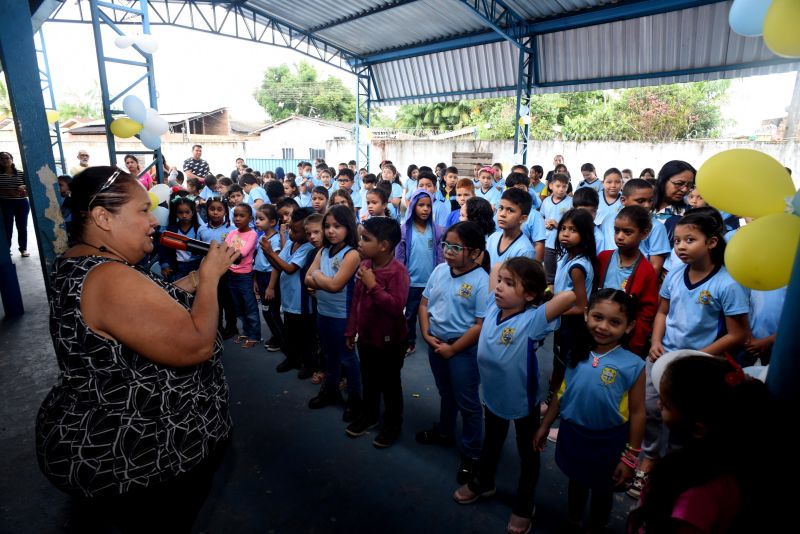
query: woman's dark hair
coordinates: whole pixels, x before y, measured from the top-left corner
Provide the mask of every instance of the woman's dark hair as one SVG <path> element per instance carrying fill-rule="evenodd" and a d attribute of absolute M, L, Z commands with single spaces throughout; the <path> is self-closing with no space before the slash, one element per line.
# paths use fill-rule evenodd
<path fill-rule="evenodd" d="M 97 166 L 88 168 L 74 177 L 69 186 L 71 194 L 73 221 L 73 237 L 77 240 L 81 240 L 88 220 L 90 208 L 101 207 L 112 213 L 117 213 L 122 206 L 131 200 L 134 186 L 139 186 L 138 180 L 126 172 L 116 167 L 106 166 Z M 115 173 L 119 173 L 112 183 L 107 185 L 109 178 Z"/>
<path fill-rule="evenodd" d="M 407 171 L 407 176 L 408 178 L 412 178 L 412 174 L 414 170 L 419 170 L 419 169 L 416 164 L 412 164 L 408 166 Z"/>
<path fill-rule="evenodd" d="M 472 250 L 485 251 L 486 245 L 486 237 L 481 228 L 477 223 L 470 221 L 463 221 L 455 224 L 448 228 L 445 233 L 445 237 L 452 232 L 456 234 L 465 248 Z M 491 269 L 489 254 L 484 253 L 481 265 L 488 274 Z"/>
<path fill-rule="evenodd" d="M 5 154 L 8 156 L 11 161 L 11 171 L 12 175 L 13 175 L 17 174 L 17 170 L 14 163 L 13 162 L 13 156 L 10 152 L 2 151 L 0 154 Z"/>
<path fill-rule="evenodd" d="M 262 203 L 257 209 L 257 211 L 262 213 L 268 220 L 278 221 L 278 215 L 277 208 L 272 204 L 266 203 Z"/>
<path fill-rule="evenodd" d="M 342 189 L 337 189 L 331 194 L 330 198 L 330 202 L 333 202 L 333 199 L 338 198 L 344 198 L 350 210 L 352 216 L 354 214 L 355 208 L 351 195 L 346 190 Z"/>
<path fill-rule="evenodd" d="M 466 202 L 466 210 L 467 220 L 477 224 L 485 236 L 490 235 L 495 232 L 494 212 L 491 203 L 484 198 L 476 197 L 471 197 Z"/>
<path fill-rule="evenodd" d="M 708 207 L 692 210 L 677 222 L 675 226 L 692 226 L 696 228 L 709 239 L 713 237 L 717 237 L 717 244 L 711 249 L 710 254 L 712 262 L 717 266 L 724 265 L 724 257 L 726 245 L 724 237 L 724 225 L 718 211 L 715 208 Z"/>
<path fill-rule="evenodd" d="M 197 211 L 197 207 L 195 201 L 189 197 L 185 196 L 175 196 L 170 202 L 170 223 L 177 225 L 177 211 L 179 206 L 184 205 L 189 206 L 192 213 L 191 226 L 196 232 L 199 227 L 199 219 Z"/>
<path fill-rule="evenodd" d="M 668 180 L 674 176 L 683 172 L 688 171 L 692 173 L 693 179 L 696 175 L 696 169 L 687 162 L 679 160 L 673 160 L 666 163 L 661 169 L 658 174 L 655 188 L 655 192 L 653 201 L 652 210 L 656 213 L 660 208 L 662 201 L 672 205 L 682 205 L 683 201 L 678 204 L 674 203 L 666 197 L 666 184 Z"/>
<path fill-rule="evenodd" d="M 589 315 L 592 309 L 598 302 L 605 301 L 610 301 L 619 305 L 627 319 L 629 324 L 636 320 L 637 308 L 638 310 L 636 299 L 628 295 L 623 291 L 611 288 L 603 288 L 594 293 L 589 299 L 587 307 Z M 570 368 L 574 368 L 577 364 L 588 359 L 591 352 L 594 348 L 595 343 L 583 320 L 582 325 L 576 335 L 575 347 L 571 352 L 568 358 L 567 364 Z M 625 334 L 620 341 L 620 345 L 626 345 L 630 334 Z"/>
<path fill-rule="evenodd" d="M 226 224 L 230 224 L 229 209 L 227 203 L 220 197 L 215 196 L 209 198 L 206 202 L 206 213 L 208 213 L 208 210 L 213 203 L 220 203 L 223 207 L 224 217 L 224 221 Z"/>
<path fill-rule="evenodd" d="M 324 230 L 325 221 L 329 217 L 333 217 L 335 221 L 347 229 L 347 234 L 344 240 L 344 244 L 353 248 L 357 248 L 358 244 L 358 236 L 357 227 L 354 215 L 353 210 L 341 205 L 336 205 L 329 208 L 324 217 L 323 222 L 323 230 Z M 331 246 L 331 244 L 323 231 L 323 246 Z"/>
<path fill-rule="evenodd" d="M 568 222 L 572 222 L 578 231 L 580 238 L 580 242 L 576 247 L 576 256 L 584 255 L 594 266 L 596 262 L 596 242 L 594 236 L 594 221 L 591 215 L 587 210 L 574 208 L 567 211 L 562 217 L 558 224 L 555 245 L 556 254 L 559 259 L 565 254 L 567 254 L 567 250 L 563 248 L 558 237 L 564 225 Z"/>
<path fill-rule="evenodd" d="M 296 183 L 293 179 L 287 177 L 284 181 L 283 183 L 285 184 L 289 184 L 291 188 L 292 191 L 290 199 L 299 196 L 299 189 Z"/>
<path fill-rule="evenodd" d="M 769 444 L 772 449 L 780 440 L 774 430 L 779 424 L 772 425 L 774 408 L 771 404 L 765 384 L 755 379 L 746 378 L 739 367 L 725 359 L 705 356 L 688 356 L 674 360 L 665 370 L 661 382 L 661 396 L 678 415 L 676 422 L 670 429 L 681 441 L 682 447 L 666 455 L 650 472 L 642 504 L 629 515 L 629 531 L 638 531 L 642 527 L 649 533 L 670 533 L 676 531 L 672 515 L 677 500 L 689 489 L 701 487 L 715 480 L 733 477 L 741 493 L 741 508 L 736 516 L 735 532 L 778 531 L 764 525 L 776 522 L 771 513 L 776 506 L 770 478 L 785 476 L 786 471 L 764 469 L 762 462 L 748 461 L 755 449 L 761 450 Z M 786 458 L 775 450 L 779 457 Z"/>
<path fill-rule="evenodd" d="M 324 196 L 327 200 L 329 197 L 329 191 L 323 186 L 315 186 L 312 190 L 312 194 L 318 194 Z"/>
<path fill-rule="evenodd" d="M 541 262 L 525 257 L 519 256 L 507 260 L 503 263 L 501 268 L 509 270 L 512 274 L 521 284 L 525 292 L 532 294 L 534 298 L 530 305 L 537 305 L 543 303 L 547 284 L 544 269 Z"/>
<path fill-rule="evenodd" d="M 637 205 L 633 205 L 629 206 L 626 206 L 620 210 L 615 219 L 626 219 L 630 221 L 638 228 L 640 232 L 650 232 L 652 229 L 652 220 L 649 211 L 642 207 Z"/>
<path fill-rule="evenodd" d="M 129 158 L 130 159 L 134 160 L 137 164 L 138 165 L 139 165 L 139 161 L 137 157 L 136 159 L 136 156 L 131 154 L 126 154 L 124 157 L 124 161 L 127 162 Z"/>

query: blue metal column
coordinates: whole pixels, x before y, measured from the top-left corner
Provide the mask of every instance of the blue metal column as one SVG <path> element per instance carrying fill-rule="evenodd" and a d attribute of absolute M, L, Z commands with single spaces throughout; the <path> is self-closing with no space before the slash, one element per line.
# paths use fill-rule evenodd
<path fill-rule="evenodd" d="M 797 253 L 780 320 L 776 342 L 773 348 L 767 380 L 767 384 L 771 395 L 781 403 L 786 409 L 786 413 L 796 414 L 800 403 L 800 390 L 797 386 L 798 377 L 800 377 L 800 359 L 798 359 L 798 350 L 800 346 L 800 328 L 798 330 L 800 313 L 800 246 Z"/>
<path fill-rule="evenodd" d="M 521 116 L 520 109 L 523 106 L 529 108 L 532 94 L 533 74 L 536 64 L 536 58 L 532 48 L 532 43 L 536 41 L 536 36 L 523 38 L 522 42 L 523 46 L 520 48 L 516 97 L 516 114 L 514 144 L 514 150 L 515 154 L 522 153 L 522 164 L 527 164 L 527 152 L 530 130 L 530 124 L 520 125 L 520 120 Z"/>
<path fill-rule="evenodd" d="M 372 88 L 372 78 L 371 67 L 360 68 L 356 73 L 357 79 L 356 120 L 355 134 L 356 146 L 356 159 L 357 169 L 361 167 L 361 160 L 365 161 L 364 167 L 369 171 L 371 140 L 365 131 L 362 131 L 362 127 L 370 128 L 370 111 Z"/>
<path fill-rule="evenodd" d="M 57 110 L 52 81 L 46 49 L 43 29 L 38 30 L 39 46 L 37 50 L 42 90 L 45 96 L 46 110 Z M 67 169 L 64 154 L 59 121 L 57 120 L 50 128 L 51 145 L 53 149 L 57 149 L 57 158 L 55 153 L 54 156 L 56 160 L 57 170 L 57 174 L 67 174 Z"/>
<path fill-rule="evenodd" d="M 37 64 L 30 10 L 27 2 L 6 2 L 0 22 L 0 59 L 5 74 L 21 159 L 15 164 L 25 171 L 25 181 L 31 203 L 42 270 L 46 279 L 55 256 L 66 248 L 66 234 L 60 226 L 62 222 L 59 204 L 53 152 L 50 143 L 43 98 Z M 20 298 L 13 293 L 19 288 L 13 265 L 9 269 L 3 258 L 3 284 L 7 315 L 23 312 Z M 7 298 L 20 302 L 6 302 Z M 44 284 L 48 291 L 50 284 Z"/>
<path fill-rule="evenodd" d="M 121 110 L 110 108 L 114 104 L 143 81 L 147 80 L 149 103 L 150 107 L 157 110 L 157 97 L 152 54 L 146 53 L 134 44 L 133 48 L 142 56 L 143 61 L 135 61 L 106 56 L 104 49 L 101 29 L 104 25 L 119 35 L 126 35 L 117 23 L 103 10 L 120 11 L 130 15 L 142 17 L 142 33 L 150 34 L 150 26 L 148 13 L 147 0 L 139 0 L 140 9 L 122 5 L 116 5 L 114 0 L 105 1 L 101 0 L 90 0 L 91 17 L 97 56 L 104 118 L 106 125 L 106 135 L 109 153 L 109 163 L 116 166 L 118 157 L 116 147 L 115 138 L 110 129 L 114 116 L 122 114 Z M 111 63 L 146 69 L 145 73 L 137 78 L 123 90 L 119 94 L 111 95 L 108 84 L 106 68 L 106 63 Z M 163 159 L 160 149 L 154 151 L 148 150 L 127 150 L 126 153 L 138 155 L 152 155 L 155 159 L 158 183 L 163 182 Z M 147 165 L 142 165 L 142 173 L 147 172 L 154 163 Z"/>

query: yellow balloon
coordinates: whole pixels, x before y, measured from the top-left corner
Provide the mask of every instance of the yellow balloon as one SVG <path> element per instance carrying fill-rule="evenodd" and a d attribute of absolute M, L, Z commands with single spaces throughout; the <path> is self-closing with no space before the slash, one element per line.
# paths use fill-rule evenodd
<path fill-rule="evenodd" d="M 157 208 L 159 204 L 159 200 L 158 196 L 153 193 L 152 191 L 148 191 L 148 195 L 150 200 L 150 204 L 149 211 L 153 211 Z"/>
<path fill-rule="evenodd" d="M 143 125 L 128 118 L 118 118 L 111 123 L 110 130 L 116 136 L 122 138 L 129 138 L 135 135 L 141 131 L 143 127 Z"/>
<path fill-rule="evenodd" d="M 753 289 L 765 291 L 780 288 L 789 283 L 800 236 L 800 216 L 786 213 L 780 213 L 762 217 L 739 229 L 726 247 L 725 256 L 725 265 L 732 277 L 743 286 Z"/>
<path fill-rule="evenodd" d="M 800 56 L 800 33 L 798 29 L 800 25 L 800 2 L 796 0 L 773 0 L 766 14 L 763 30 L 763 37 L 766 45 L 775 55 L 792 58 Z"/>
<path fill-rule="evenodd" d="M 52 124 L 58 121 L 60 116 L 59 112 L 56 110 L 47 109 L 49 110 L 46 110 L 46 116 L 48 124 Z"/>
<path fill-rule="evenodd" d="M 752 149 L 732 149 L 714 155 L 701 166 L 696 177 L 696 184 L 698 191 L 709 204 L 717 208 L 741 217 L 760 217 L 770 214 L 784 212 L 787 197 L 794 197 L 795 191 L 792 179 L 782 164 L 767 154 Z M 758 183 L 759 195 L 749 194 Z"/>

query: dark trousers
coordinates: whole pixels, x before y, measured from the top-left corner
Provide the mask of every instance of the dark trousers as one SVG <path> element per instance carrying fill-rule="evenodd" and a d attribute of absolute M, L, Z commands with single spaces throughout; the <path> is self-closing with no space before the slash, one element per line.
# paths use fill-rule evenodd
<path fill-rule="evenodd" d="M 405 311 L 405 317 L 407 322 L 408 334 L 408 345 L 415 345 L 416 340 L 417 324 L 418 310 L 421 300 L 424 287 L 409 287 L 409 289 Z"/>
<path fill-rule="evenodd" d="M 540 469 L 540 454 L 533 448 L 533 438 L 539 426 L 539 411 L 534 411 L 527 416 L 513 421 L 515 425 L 517 449 L 520 459 L 520 472 L 516 497 L 512 512 L 518 516 L 528 518 L 532 516 L 534 505 L 535 489 L 538 481 Z M 484 406 L 485 418 L 484 440 L 478 468 L 478 476 L 468 484 L 471 491 L 477 493 L 484 493 L 495 487 L 495 480 L 498 464 L 511 421 L 500 417 Z"/>
<path fill-rule="evenodd" d="M 545 248 L 545 252 L 543 264 L 546 276 L 546 280 L 547 284 L 553 284 L 556 272 L 557 262 L 557 256 L 555 248 Z"/>
<path fill-rule="evenodd" d="M 284 336 L 284 326 L 280 310 L 280 291 L 279 284 L 276 284 L 274 299 L 268 301 L 265 297 L 265 293 L 268 288 L 271 272 L 254 271 L 257 288 L 261 303 L 261 307 L 262 315 L 272 335 L 272 343 L 279 346 L 283 346 Z"/>
<path fill-rule="evenodd" d="M 135 489 L 122 495 L 93 498 L 74 498 L 70 520 L 72 531 L 90 534 L 118 532 L 135 534 L 144 532 L 163 533 L 189 533 L 201 508 L 211 489 L 214 475 L 221 464 L 227 447 L 227 441 L 217 445 L 213 453 L 191 470 L 165 482 L 147 488 Z"/>
<path fill-rule="evenodd" d="M 399 432 L 402 425 L 403 405 L 403 399 L 401 379 L 401 371 L 405 358 L 406 342 L 394 342 L 378 347 L 359 342 L 358 348 L 363 386 L 363 400 L 364 416 L 371 421 L 379 420 L 381 397 L 383 397 L 385 407 L 383 428 Z"/>
<path fill-rule="evenodd" d="M 220 330 L 234 330 L 238 331 L 236 309 L 231 293 L 229 285 L 230 272 L 226 272 L 220 279 L 218 285 L 218 300 L 220 308 L 219 325 Z"/>
<path fill-rule="evenodd" d="M 18 247 L 21 252 L 27 250 L 27 227 L 28 217 L 30 210 L 30 205 L 27 198 L 19 199 L 0 199 L 0 212 L 2 212 L 3 223 L 9 248 L 11 247 L 14 226 L 16 226 L 17 232 Z"/>
<path fill-rule="evenodd" d="M 285 341 L 285 347 L 284 351 L 287 357 L 293 364 L 314 369 L 319 369 L 317 354 L 316 316 L 312 314 L 297 314 L 285 312 L 283 318 Z"/>
<path fill-rule="evenodd" d="M 554 335 L 553 354 L 553 370 L 550 382 L 548 396 L 548 403 L 553 393 L 558 391 L 564 378 L 566 367 L 572 357 L 572 353 L 575 348 L 577 339 L 581 336 L 581 330 L 585 328 L 584 323 L 584 319 L 582 315 L 573 315 L 571 316 L 562 316 L 560 324 Z"/>
<path fill-rule="evenodd" d="M 572 522 L 577 523 L 583 521 L 584 514 L 587 502 L 590 502 L 590 511 L 588 527 L 594 529 L 602 529 L 608 522 L 613 505 L 613 491 L 609 489 L 591 489 L 586 485 L 570 478 L 568 486 L 568 517 Z"/>

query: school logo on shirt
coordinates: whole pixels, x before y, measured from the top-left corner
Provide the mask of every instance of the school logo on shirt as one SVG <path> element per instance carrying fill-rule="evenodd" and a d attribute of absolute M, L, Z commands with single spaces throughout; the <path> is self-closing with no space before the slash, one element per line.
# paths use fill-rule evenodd
<path fill-rule="evenodd" d="M 337 256 L 336 259 L 335 257 L 331 263 L 331 266 L 334 271 L 334 272 L 338 272 L 339 268 L 341 263 L 339 258 Z"/>
<path fill-rule="evenodd" d="M 466 283 L 462 283 L 461 287 L 460 287 L 458 292 L 458 296 L 465 298 L 467 298 L 471 297 L 473 289 L 472 285 Z"/>
<path fill-rule="evenodd" d="M 509 345 L 513 342 L 513 338 L 515 333 L 515 328 L 505 327 L 502 331 L 500 337 L 500 344 L 505 345 Z"/>
<path fill-rule="evenodd" d="M 431 237 L 428 241 L 427 245 L 428 249 L 433 249 L 433 240 Z"/>
<path fill-rule="evenodd" d="M 707 290 L 702 290 L 699 295 L 697 301 L 699 303 L 703 305 L 707 305 L 711 303 L 712 299 L 712 297 L 711 293 Z"/>
<path fill-rule="evenodd" d="M 627 278 L 623 280 L 621 284 L 621 290 L 625 291 L 628 282 L 628 278 Z"/>
<path fill-rule="evenodd" d="M 604 367 L 601 372 L 601 376 L 600 377 L 603 384 L 608 386 L 612 384 L 616 381 L 618 373 L 617 370 L 609 367 Z"/>

